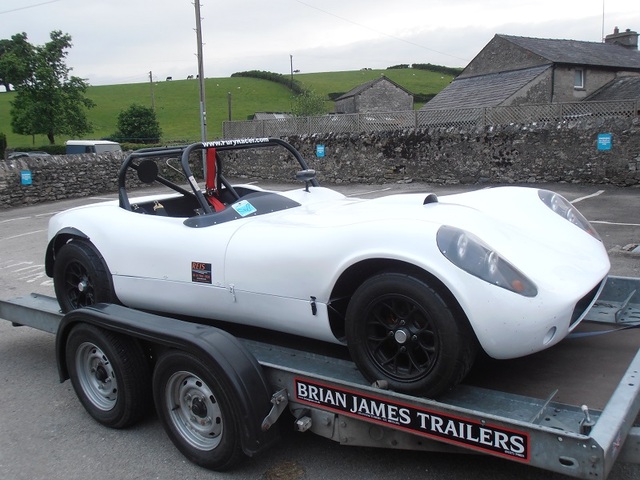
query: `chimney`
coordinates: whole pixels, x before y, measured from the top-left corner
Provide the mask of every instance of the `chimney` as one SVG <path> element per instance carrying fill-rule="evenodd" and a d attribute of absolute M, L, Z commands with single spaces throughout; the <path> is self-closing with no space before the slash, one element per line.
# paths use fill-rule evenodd
<path fill-rule="evenodd" d="M 621 46 L 630 49 L 634 50 L 638 50 L 638 33 L 629 29 L 622 33 L 620 33 L 619 28 L 616 26 L 613 33 L 606 36 L 604 42 L 608 44 L 613 44 Z"/>

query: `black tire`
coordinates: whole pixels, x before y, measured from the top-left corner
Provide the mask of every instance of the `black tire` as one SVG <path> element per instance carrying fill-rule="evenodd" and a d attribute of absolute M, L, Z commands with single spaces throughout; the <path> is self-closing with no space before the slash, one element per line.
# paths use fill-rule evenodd
<path fill-rule="evenodd" d="M 100 302 L 115 303 L 117 300 L 113 290 L 109 271 L 102 258 L 91 244 L 82 240 L 72 240 L 61 247 L 56 255 L 54 267 L 54 285 L 55 293 L 61 308 L 64 313 L 83 307 L 93 305 Z"/>
<path fill-rule="evenodd" d="M 354 361 L 363 375 L 371 382 L 385 380 L 391 390 L 430 397 L 436 397 L 461 381 L 471 368 L 477 348 L 477 343 L 466 318 L 456 318 L 441 296 L 420 278 L 398 273 L 382 273 L 368 279 L 357 290 L 349 303 L 346 315 L 346 336 L 349 350 Z"/>
<path fill-rule="evenodd" d="M 102 425 L 113 428 L 126 428 L 137 422 L 153 409 L 151 394 L 151 374 L 148 360 L 139 344 L 133 339 L 87 324 L 79 324 L 74 326 L 67 337 L 65 359 L 71 382 L 78 398 L 89 414 Z"/>
<path fill-rule="evenodd" d="M 153 376 L 153 394 L 157 413 L 168 436 L 186 458 L 203 467 L 214 470 L 223 471 L 232 468 L 244 457 L 240 438 L 241 426 L 241 416 L 237 410 L 230 386 L 225 384 L 226 378 L 224 372 L 215 372 L 213 367 L 206 365 L 196 357 L 186 352 L 171 350 L 162 355 L 156 365 Z"/>

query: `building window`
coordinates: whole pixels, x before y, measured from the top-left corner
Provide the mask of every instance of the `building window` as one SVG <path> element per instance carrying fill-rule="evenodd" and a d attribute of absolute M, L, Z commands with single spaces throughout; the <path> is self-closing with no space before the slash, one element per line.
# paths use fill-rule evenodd
<path fill-rule="evenodd" d="M 583 69 L 576 69 L 574 75 L 574 89 L 584 89 L 585 87 L 585 73 Z"/>

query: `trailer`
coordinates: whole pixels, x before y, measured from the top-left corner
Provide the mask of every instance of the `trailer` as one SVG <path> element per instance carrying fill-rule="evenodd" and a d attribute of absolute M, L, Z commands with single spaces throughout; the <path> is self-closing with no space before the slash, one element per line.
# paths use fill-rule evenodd
<path fill-rule="evenodd" d="M 435 400 L 388 391 L 384 382 L 367 383 L 341 349 L 309 343 L 301 349 L 298 341 L 290 342 L 261 333 L 252 337 L 241 329 L 205 325 L 191 319 L 177 319 L 110 304 L 100 304 L 61 315 L 56 299 L 34 294 L 0 303 L 0 317 L 18 326 L 28 326 L 56 335 L 56 361 L 61 382 L 69 378 L 80 401 L 92 417 L 101 424 L 118 429 L 132 425 L 148 412 L 152 403 L 169 438 L 188 459 L 204 467 L 217 470 L 231 469 L 245 455 L 252 456 L 270 447 L 279 440 L 275 424 L 288 409 L 298 432 L 311 432 L 343 444 L 398 449 L 486 454 L 578 478 L 606 478 L 615 462 L 640 463 L 640 351 L 636 353 L 603 409 L 593 409 L 586 405 L 569 405 L 555 401 L 553 394 L 543 399 L 463 384 Z M 611 330 L 640 327 L 640 278 L 609 277 L 600 295 L 584 321 L 609 325 Z"/>

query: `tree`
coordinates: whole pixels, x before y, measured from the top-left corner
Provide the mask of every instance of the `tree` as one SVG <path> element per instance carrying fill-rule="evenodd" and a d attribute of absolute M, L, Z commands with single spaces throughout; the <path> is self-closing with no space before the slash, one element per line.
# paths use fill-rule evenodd
<path fill-rule="evenodd" d="M 33 51 L 33 47 L 28 43 L 26 33 L 13 35 L 12 39 L 4 39 L 0 40 L 0 84 L 4 85 L 7 92 L 11 91 L 11 85 L 19 83 L 29 76 L 28 71 L 30 66 L 26 59 L 31 58 Z"/>
<path fill-rule="evenodd" d="M 2 68 L 3 60 L 5 56 L 10 54 L 13 46 L 13 41 L 6 39 L 2 39 L 0 42 L 0 85 L 4 86 L 7 92 L 11 92 L 11 84 L 9 81 L 6 71 Z"/>
<path fill-rule="evenodd" d="M 292 113 L 296 116 L 308 116 L 321 115 L 325 113 L 324 97 L 311 90 L 306 90 L 295 97 L 292 107 Z"/>
<path fill-rule="evenodd" d="M 162 133 L 159 123 L 156 117 L 155 111 L 151 108 L 136 104 L 132 104 L 129 108 L 120 112 L 118 116 L 117 124 L 118 130 L 114 135 L 118 140 L 133 143 L 159 143 Z"/>
<path fill-rule="evenodd" d="M 76 136 L 91 132 L 93 128 L 87 118 L 86 109 L 94 107 L 94 102 L 85 96 L 88 85 L 82 78 L 68 75 L 72 69 L 66 66 L 65 61 L 68 49 L 72 46 L 70 35 L 54 30 L 50 35 L 51 41 L 42 46 L 34 46 L 29 44 L 26 33 L 14 35 L 11 40 L 12 46 L 0 59 L 0 71 L 4 75 L 3 79 L 13 85 L 17 95 L 12 103 L 11 122 L 14 133 L 25 135 L 45 134 L 51 144 L 55 144 L 55 136 L 61 134 Z"/>
<path fill-rule="evenodd" d="M 6 136 L 4 133 L 0 132 L 0 159 L 4 159 L 5 157 L 5 152 L 7 147 L 7 143 Z"/>

